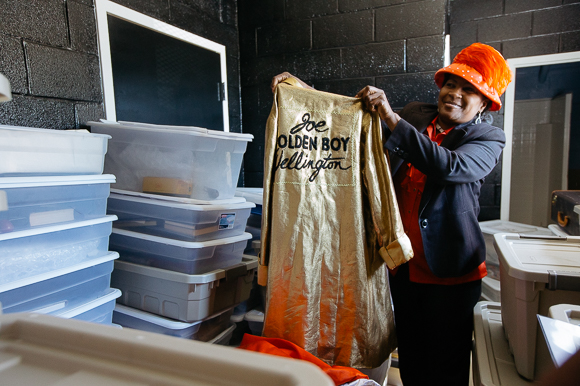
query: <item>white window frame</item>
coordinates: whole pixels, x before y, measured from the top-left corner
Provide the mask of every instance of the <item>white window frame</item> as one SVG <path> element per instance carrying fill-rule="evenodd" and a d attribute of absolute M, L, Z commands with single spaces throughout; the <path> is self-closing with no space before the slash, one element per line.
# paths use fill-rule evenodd
<path fill-rule="evenodd" d="M 220 55 L 220 63 L 221 81 L 224 85 L 224 90 L 227 96 L 227 81 L 226 51 L 225 46 L 209 40 L 176 27 L 120 5 L 107 0 L 95 0 L 95 8 L 97 24 L 97 31 L 102 80 L 105 114 L 107 120 L 116 121 L 116 110 L 111 56 L 109 38 L 109 33 L 107 16 L 111 15 L 132 23 L 183 41 L 206 49 L 214 52 Z M 225 132 L 229 132 L 228 98 L 227 97 L 222 101 L 223 115 L 223 128 Z"/>
<path fill-rule="evenodd" d="M 562 64 L 580 61 L 580 52 L 572 52 L 568 53 L 564 53 L 526 57 L 510 59 L 507 60 L 508 64 L 514 73 L 514 78 L 506 90 L 504 104 L 504 130 L 506 138 L 506 145 L 503 151 L 501 192 L 500 215 L 500 220 L 509 221 L 509 211 L 511 188 L 512 151 L 513 139 L 513 128 L 514 110 L 515 102 L 516 72 L 518 68 L 531 67 L 546 65 Z"/>

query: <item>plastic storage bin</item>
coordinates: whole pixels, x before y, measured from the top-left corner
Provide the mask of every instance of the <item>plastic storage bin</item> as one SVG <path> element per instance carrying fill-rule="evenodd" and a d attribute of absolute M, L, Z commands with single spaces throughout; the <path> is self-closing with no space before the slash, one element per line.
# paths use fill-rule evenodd
<path fill-rule="evenodd" d="M 81 320 L 89 322 L 109 325 L 112 323 L 113 311 L 115 307 L 116 299 L 121 296 L 121 290 L 110 288 L 105 294 L 96 299 L 87 302 L 69 310 L 52 313 L 52 315 L 63 318 Z"/>
<path fill-rule="evenodd" d="M 248 299 L 252 288 L 253 280 L 258 264 L 257 259 L 245 257 L 241 263 L 233 266 L 198 275 L 192 275 L 139 265 L 121 261 L 116 262 L 111 281 L 113 287 L 118 288 L 123 292 L 122 296 L 118 299 L 118 303 L 170 318 L 188 322 L 199 321 Z"/>
<path fill-rule="evenodd" d="M 550 229 L 508 221 L 500 220 L 483 221 L 479 223 L 486 243 L 486 265 L 488 273 L 487 277 L 499 281 L 500 277 L 499 264 L 498 256 L 495 250 L 494 243 L 494 234 L 499 233 L 515 233 L 527 235 L 543 235 L 550 236 L 554 234 Z"/>
<path fill-rule="evenodd" d="M 501 292 L 500 281 L 487 276 L 482 279 L 482 292 L 481 296 L 484 300 L 494 302 L 501 302 Z"/>
<path fill-rule="evenodd" d="M 92 174 L 102 174 L 104 160 L 110 135 L 92 134 L 85 130 L 74 131 L 70 130 L 54 130 L 9 126 L 0 125 L 0 176 L 45 175 Z"/>
<path fill-rule="evenodd" d="M 218 239 L 240 235 L 244 233 L 250 212 L 256 205 L 250 202 L 236 203 L 228 205 L 200 205 L 179 203 L 170 201 L 116 194 L 111 194 L 108 203 L 108 213 L 117 215 L 120 220 L 116 222 L 115 227 L 170 238 L 196 242 Z"/>
<path fill-rule="evenodd" d="M 538 320 L 545 339 L 544 343 L 545 349 L 549 350 L 549 355 L 552 360 L 552 371 L 563 366 L 570 358 L 580 350 L 580 305 L 561 304 L 550 307 L 549 312 L 549 317 L 538 315 Z"/>
<path fill-rule="evenodd" d="M 474 386 L 518 386 L 531 385 L 532 383 L 520 377 L 516 369 L 513 358 L 509 350 L 508 344 L 503 330 L 500 304 L 495 302 L 478 302 L 474 309 L 474 334 L 475 342 L 472 361 L 473 375 L 473 382 Z"/>
<path fill-rule="evenodd" d="M 0 285 L 0 301 L 3 313 L 27 312 L 46 313 L 57 313 L 62 314 L 88 302 L 105 295 L 109 291 L 111 274 L 114 264 L 114 260 L 118 258 L 118 253 L 112 252 L 107 255 L 65 268 L 54 270 L 49 272 L 6 284 Z"/>
<path fill-rule="evenodd" d="M 248 322 L 249 327 L 253 335 L 261 336 L 262 334 L 264 323 L 264 312 L 260 310 L 255 309 L 247 312 L 244 316 L 244 320 Z"/>
<path fill-rule="evenodd" d="M 0 285 L 58 269 L 65 268 L 80 262 L 108 255 L 109 236 L 112 230 L 112 223 L 117 216 L 105 216 L 97 219 L 48 226 L 8 233 L 0 234 Z"/>
<path fill-rule="evenodd" d="M 305 386 L 333 386 L 332 380 L 317 367 L 308 362 L 262 354 L 146 332 L 100 325 L 36 314 L 20 314 L 16 315 L 0 315 L 0 379 L 7 385 L 41 384 L 80 385 L 163 385 L 168 386 L 197 385 L 216 386 L 220 385 L 259 386 L 282 385 Z"/>
<path fill-rule="evenodd" d="M 120 253 L 121 260 L 158 268 L 190 274 L 199 274 L 209 272 L 213 270 L 230 266 L 241 262 L 244 249 L 251 235 L 246 233 L 236 236 L 214 240 L 199 242 L 182 241 L 120 229 L 113 229 L 110 239 L 110 248 Z"/>
<path fill-rule="evenodd" d="M 113 322 L 124 327 L 163 334 L 188 339 L 198 340 L 207 342 L 215 338 L 231 326 L 230 319 L 232 314 L 233 308 L 225 310 L 202 321 L 188 323 L 166 318 L 161 316 L 118 304 L 116 304 L 113 314 Z"/>
<path fill-rule="evenodd" d="M 547 316 L 551 306 L 565 303 L 580 304 L 580 237 L 557 238 L 530 238 L 515 234 L 500 233 L 494 236 L 500 263 L 501 299 L 503 324 L 510 347 L 513 353 L 518 373 L 530 380 L 535 379 L 545 371 L 544 365 L 549 363 L 548 352 L 537 349 L 539 340 L 544 338 L 538 328 L 537 314 Z"/>
<path fill-rule="evenodd" d="M 8 177 L 0 179 L 0 234 L 4 233 L 66 222 L 85 220 L 105 216 L 110 188 L 110 184 L 115 183 L 115 177 L 111 175 L 86 175 L 82 176 L 25 177 Z"/>
<path fill-rule="evenodd" d="M 234 197 L 243 157 L 248 143 L 253 139 L 253 135 L 219 132 L 202 129 L 131 123 L 89 122 L 92 132 L 112 135 L 105 161 L 105 172 L 116 175 L 117 181 L 114 188 L 124 190 L 160 194 L 178 195 L 200 200 L 220 200 Z"/>

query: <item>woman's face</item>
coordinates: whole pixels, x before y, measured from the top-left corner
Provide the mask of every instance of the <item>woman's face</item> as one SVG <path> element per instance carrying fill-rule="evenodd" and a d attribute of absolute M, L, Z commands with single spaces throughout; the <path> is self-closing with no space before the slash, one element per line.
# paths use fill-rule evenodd
<path fill-rule="evenodd" d="M 438 107 L 440 124 L 445 129 L 470 121 L 476 116 L 479 111 L 483 112 L 489 100 L 482 95 L 472 84 L 461 77 L 454 75 L 450 75 L 439 92 Z"/>

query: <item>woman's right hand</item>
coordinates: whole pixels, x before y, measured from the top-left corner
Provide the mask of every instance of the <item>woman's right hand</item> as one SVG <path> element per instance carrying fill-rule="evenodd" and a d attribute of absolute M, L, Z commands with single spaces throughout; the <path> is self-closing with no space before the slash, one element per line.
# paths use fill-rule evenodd
<path fill-rule="evenodd" d="M 274 92 L 278 84 L 289 78 L 293 78 L 297 80 L 304 88 L 312 89 L 314 88 L 305 83 L 301 80 L 288 72 L 284 72 L 280 74 L 273 77 L 271 83 L 271 89 L 274 94 Z"/>

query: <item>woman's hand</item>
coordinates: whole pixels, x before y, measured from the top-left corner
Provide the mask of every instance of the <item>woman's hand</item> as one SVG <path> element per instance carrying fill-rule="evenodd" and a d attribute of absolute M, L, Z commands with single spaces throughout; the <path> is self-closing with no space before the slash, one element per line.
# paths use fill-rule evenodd
<path fill-rule="evenodd" d="M 366 109 L 370 111 L 376 111 L 379 113 L 380 117 L 389 127 L 391 131 L 394 129 L 400 119 L 401 119 L 392 109 L 383 90 L 372 86 L 367 86 L 356 94 L 355 98 L 361 98 Z"/>
<path fill-rule="evenodd" d="M 301 80 L 288 72 L 284 72 L 272 78 L 271 85 L 271 89 L 274 94 L 277 85 L 281 82 L 289 78 L 293 78 L 297 80 L 304 88 L 312 89 L 314 88 L 305 83 Z"/>

